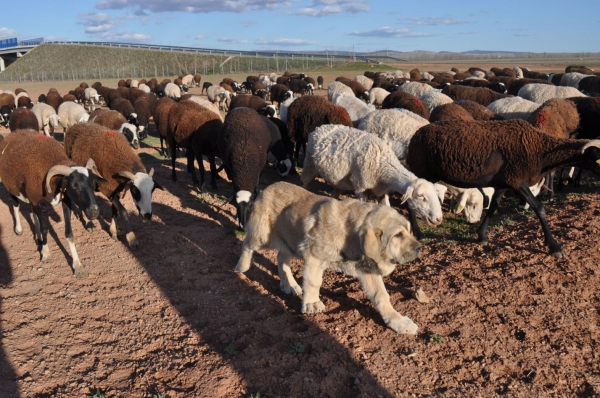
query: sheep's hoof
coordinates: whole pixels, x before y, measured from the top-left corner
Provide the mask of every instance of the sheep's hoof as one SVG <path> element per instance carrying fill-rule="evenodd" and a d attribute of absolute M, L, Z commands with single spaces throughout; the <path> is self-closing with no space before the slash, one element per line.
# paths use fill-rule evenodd
<path fill-rule="evenodd" d="M 478 242 L 480 245 L 485 247 L 489 245 L 489 243 L 487 239 L 480 239 Z"/>
<path fill-rule="evenodd" d="M 94 232 L 96 231 L 96 227 L 92 221 L 88 221 L 85 226 L 85 229 L 89 232 Z"/>
<path fill-rule="evenodd" d="M 562 251 L 557 251 L 559 252 L 554 252 L 550 254 L 556 258 L 564 258 L 565 256 L 564 252 Z"/>
<path fill-rule="evenodd" d="M 20 230 L 15 229 L 14 231 L 17 236 L 21 236 L 23 234 L 23 230 L 22 229 Z"/>
<path fill-rule="evenodd" d="M 81 266 L 81 267 L 76 268 L 74 271 L 76 277 L 79 278 L 83 278 L 88 277 L 89 274 L 87 270 Z"/>

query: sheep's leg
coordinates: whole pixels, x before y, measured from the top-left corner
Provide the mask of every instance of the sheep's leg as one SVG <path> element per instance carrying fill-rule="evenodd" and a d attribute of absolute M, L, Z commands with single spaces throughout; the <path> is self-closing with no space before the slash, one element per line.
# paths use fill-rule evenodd
<path fill-rule="evenodd" d="M 366 192 L 355 192 L 356 198 L 363 202 L 365 202 L 367 201 L 367 197 L 365 193 Z"/>
<path fill-rule="evenodd" d="M 218 188 L 216 182 L 217 177 L 218 179 L 218 173 L 217 168 L 215 162 L 215 158 L 213 155 L 212 157 L 208 157 L 209 159 L 210 168 L 211 174 L 211 187 L 215 190 L 219 189 Z M 204 182 L 204 168 L 203 164 L 201 169 L 202 173 L 202 179 Z"/>
<path fill-rule="evenodd" d="M 84 211 L 80 210 L 81 218 L 81 219 L 83 222 L 85 229 L 89 232 L 94 232 L 96 229 L 95 225 L 92 220 L 87 219 L 87 218 Z"/>
<path fill-rule="evenodd" d="M 62 203 L 64 217 L 65 229 L 65 236 L 69 245 L 69 248 L 73 261 L 72 265 L 76 278 L 88 277 L 88 272 L 82 265 L 77 252 L 75 245 L 71 222 L 71 202 L 69 198 L 65 196 Z"/>
<path fill-rule="evenodd" d="M 319 291 L 322 284 L 323 274 L 325 269 L 323 261 L 316 258 L 309 254 L 306 254 L 305 263 L 303 270 L 303 299 L 301 311 L 303 313 L 318 313 L 324 311 L 326 307 L 319 298 Z"/>
<path fill-rule="evenodd" d="M 364 291 L 382 317 L 387 326 L 396 332 L 402 334 L 416 334 L 418 329 L 417 325 L 409 318 L 398 313 L 393 307 L 390 301 L 390 297 L 386 290 L 382 277 L 379 275 L 363 273 L 358 275 L 359 282 L 360 281 Z"/>
<path fill-rule="evenodd" d="M 335 199 L 339 199 L 340 196 L 342 192 L 342 190 L 337 188 L 334 188 L 331 193 L 331 197 Z"/>
<path fill-rule="evenodd" d="M 40 206 L 33 206 L 34 220 L 36 227 L 36 240 L 38 237 L 41 239 L 37 240 L 38 247 L 40 247 L 40 251 L 42 256 L 41 261 L 47 263 L 52 261 L 52 255 L 48 246 L 47 238 L 48 228 L 48 221 L 42 216 L 42 212 Z"/>
<path fill-rule="evenodd" d="M 193 183 L 196 185 L 199 185 L 199 183 L 196 172 L 194 164 L 195 154 L 193 150 L 194 149 L 188 148 L 186 153 L 187 157 L 187 168 L 189 173 L 191 173 Z M 199 162 L 201 166 L 202 164 L 202 156 L 200 153 L 200 158 Z"/>
<path fill-rule="evenodd" d="M 11 194 L 11 198 L 13 199 L 13 206 L 14 224 L 15 222 L 14 230 L 15 234 L 19 236 L 22 235 L 23 231 L 20 216 L 20 204 L 19 199 L 15 196 Z"/>
<path fill-rule="evenodd" d="M 121 203 L 117 196 L 112 200 L 113 210 L 113 219 L 111 225 L 111 235 L 113 232 L 113 222 L 115 224 L 113 238 L 116 238 L 116 218 L 119 213 L 123 220 L 124 230 L 129 247 L 134 250 L 139 248 L 139 243 L 134 233 L 131 228 L 129 218 L 128 212 Z"/>
<path fill-rule="evenodd" d="M 317 176 L 318 174 L 313 161 L 311 158 L 307 158 L 302 171 L 301 178 L 303 184 L 303 188 L 307 189 Z M 294 170 L 296 168 L 291 168 Z"/>
<path fill-rule="evenodd" d="M 494 192 L 489 208 L 484 219 L 480 225 L 478 229 L 478 242 L 484 246 L 488 244 L 487 232 L 487 228 L 491 219 L 491 218 L 498 208 L 500 204 L 506 189 L 499 189 Z"/>
<path fill-rule="evenodd" d="M 424 238 L 424 235 L 420 229 L 417 219 L 415 211 L 409 206 L 407 206 L 409 215 L 409 219 L 411 227 L 413 234 L 417 240 L 420 240 Z"/>
<path fill-rule="evenodd" d="M 523 196 L 540 220 L 545 239 L 545 244 L 549 247 L 551 255 L 558 258 L 563 258 L 564 256 L 561 246 L 553 237 L 547 222 L 545 210 L 542 204 L 532 194 L 527 183 L 523 183 L 518 189 L 518 193 Z"/>
<path fill-rule="evenodd" d="M 177 178 L 175 170 L 175 169 L 176 156 L 177 146 L 172 138 L 170 141 L 168 137 L 167 140 L 167 146 L 170 150 L 172 167 L 172 173 L 171 177 L 173 182 L 177 182 Z"/>
<path fill-rule="evenodd" d="M 298 284 L 293 276 L 290 265 L 291 261 L 291 254 L 283 249 L 278 252 L 278 271 L 280 279 L 280 287 L 283 292 L 287 294 L 292 294 L 298 296 L 302 296 L 302 288 Z"/>
<path fill-rule="evenodd" d="M 580 188 L 581 186 L 581 178 L 583 170 L 583 168 L 579 167 L 578 166 L 577 172 L 574 178 L 573 179 L 573 188 Z"/>

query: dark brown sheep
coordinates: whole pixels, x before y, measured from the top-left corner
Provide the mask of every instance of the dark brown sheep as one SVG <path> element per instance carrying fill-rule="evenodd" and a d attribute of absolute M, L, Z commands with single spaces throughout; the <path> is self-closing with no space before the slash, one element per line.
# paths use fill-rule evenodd
<path fill-rule="evenodd" d="M 49 91 L 46 96 L 46 103 L 51 106 L 56 110 L 54 111 L 58 111 L 58 108 L 63 101 L 63 99 L 58 92 L 54 91 Z"/>
<path fill-rule="evenodd" d="M 3 106 L 7 106 L 11 109 L 15 109 L 16 106 L 15 101 L 15 96 L 9 93 L 0 93 L 0 108 Z"/>
<path fill-rule="evenodd" d="M 428 108 L 426 104 L 422 101 L 410 93 L 395 91 L 389 94 L 384 100 L 382 104 L 382 109 L 390 109 L 399 108 L 406 109 L 426 119 L 429 119 L 430 113 Z"/>
<path fill-rule="evenodd" d="M 201 82 L 202 76 L 199 74 L 195 74 L 193 78 L 194 84 L 195 82 L 196 87 L 199 87 Z"/>
<path fill-rule="evenodd" d="M 432 123 L 439 121 L 450 120 L 463 120 L 465 121 L 474 120 L 473 116 L 464 108 L 459 105 L 455 103 L 449 103 L 447 104 L 440 105 L 433 109 L 430 115 L 429 121 Z"/>
<path fill-rule="evenodd" d="M 408 150 L 407 163 L 411 171 L 419 177 L 432 181 L 444 181 L 452 185 L 465 188 L 495 187 L 495 191 L 490 207 L 478 231 L 480 243 L 487 244 L 487 227 L 506 190 L 512 188 L 527 201 L 540 220 L 546 242 L 553 256 L 563 257 L 562 248 L 553 237 L 547 223 L 543 206 L 532 194 L 529 187 L 531 181 L 539 182 L 545 173 L 565 166 L 578 165 L 600 174 L 600 166 L 597 162 L 600 157 L 600 141 L 586 141 L 555 138 L 532 126 L 527 121 L 515 120 L 481 122 L 449 121 L 430 124 L 418 130 L 411 140 Z"/>
<path fill-rule="evenodd" d="M 486 106 L 499 99 L 507 97 L 508 95 L 498 93 L 486 88 L 478 88 L 456 85 L 451 85 L 442 89 L 442 93 L 447 95 L 454 100 L 461 100 L 465 99 L 474 101 L 482 105 Z"/>
<path fill-rule="evenodd" d="M 459 100 L 454 103 L 462 107 L 470 113 L 474 120 L 484 121 L 497 120 L 505 120 L 502 116 L 496 114 L 488 109 L 484 106 L 476 102 L 469 100 Z"/>
<path fill-rule="evenodd" d="M 27 108 L 22 108 L 17 108 L 11 113 L 9 121 L 9 128 L 11 132 L 15 132 L 17 130 L 30 130 L 35 132 L 39 132 L 40 128 L 39 123 L 35 114 L 31 110 Z"/>
<path fill-rule="evenodd" d="M 175 104 L 174 100 L 168 97 L 163 97 L 157 101 L 153 111 L 153 119 L 158 132 L 160 141 L 162 155 L 166 157 L 169 152 L 164 149 L 168 149 L 168 142 L 166 148 L 163 148 L 163 141 L 167 142 L 166 141 L 168 126 L 168 120 L 169 114 L 171 107 Z"/>

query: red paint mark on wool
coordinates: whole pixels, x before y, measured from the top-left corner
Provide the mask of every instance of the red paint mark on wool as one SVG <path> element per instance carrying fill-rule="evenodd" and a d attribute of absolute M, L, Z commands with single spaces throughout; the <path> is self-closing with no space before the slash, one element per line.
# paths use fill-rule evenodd
<path fill-rule="evenodd" d="M 537 114 L 535 122 L 537 126 L 542 126 L 546 124 L 548 120 L 548 115 L 546 111 L 544 109 Z"/>
<path fill-rule="evenodd" d="M 595 102 L 600 104 L 600 97 L 594 97 L 594 100 Z"/>
<path fill-rule="evenodd" d="M 36 134 L 35 137 L 36 140 L 47 140 L 51 139 L 51 138 L 43 134 Z"/>
<path fill-rule="evenodd" d="M 422 107 L 422 102 L 420 100 L 416 99 L 413 100 L 415 105 L 420 107 L 421 105 Z"/>
<path fill-rule="evenodd" d="M 106 131 L 105 134 L 107 136 L 113 137 L 117 135 L 118 134 L 114 131 L 110 130 L 111 131 Z"/>

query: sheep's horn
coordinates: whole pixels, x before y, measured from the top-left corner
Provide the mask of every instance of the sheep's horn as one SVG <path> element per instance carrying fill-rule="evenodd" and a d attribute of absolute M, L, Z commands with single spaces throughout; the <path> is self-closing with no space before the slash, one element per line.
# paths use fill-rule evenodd
<path fill-rule="evenodd" d="M 134 174 L 129 171 L 122 171 L 117 174 L 117 175 L 127 178 L 133 181 L 135 178 Z"/>
<path fill-rule="evenodd" d="M 152 177 L 154 173 L 154 168 L 151 168 L 149 172 L 148 173 L 149 177 Z"/>
<path fill-rule="evenodd" d="M 581 150 L 581 153 L 584 153 L 587 148 L 592 147 L 600 148 L 600 140 L 591 140 L 583 146 Z"/>
<path fill-rule="evenodd" d="M 52 194 L 53 194 L 53 192 L 50 184 L 51 180 L 53 177 L 58 175 L 67 176 L 71 174 L 74 170 L 70 167 L 65 165 L 56 165 L 49 169 L 49 170 L 46 175 L 46 187 L 47 193 Z"/>
<path fill-rule="evenodd" d="M 101 178 L 103 178 L 98 169 L 93 159 L 91 158 L 89 158 L 86 164 L 86 168 L 90 169 L 95 175 Z"/>

